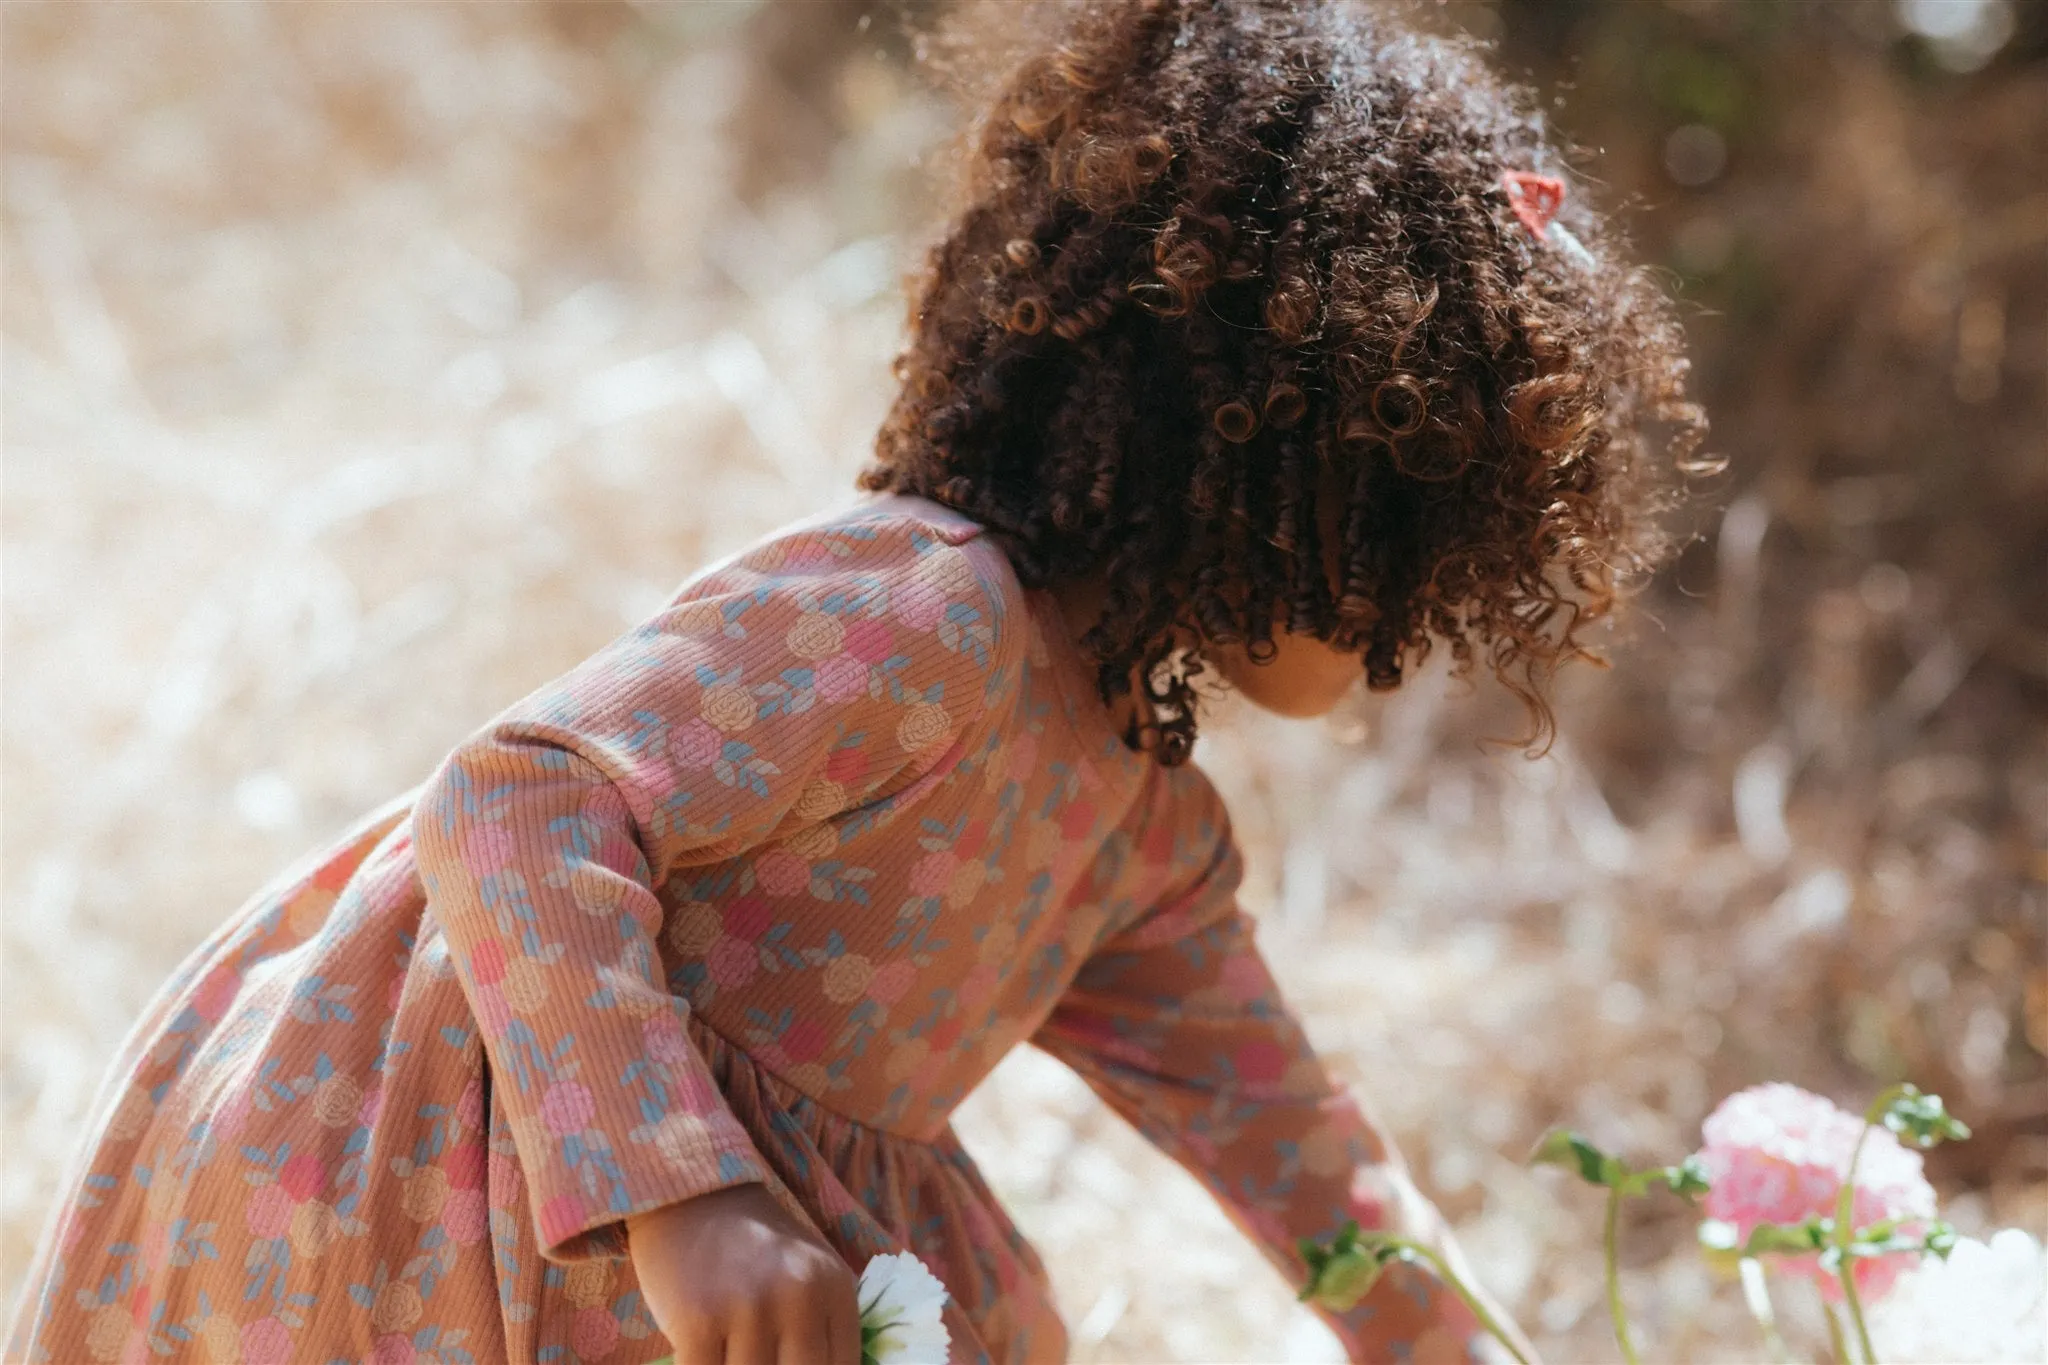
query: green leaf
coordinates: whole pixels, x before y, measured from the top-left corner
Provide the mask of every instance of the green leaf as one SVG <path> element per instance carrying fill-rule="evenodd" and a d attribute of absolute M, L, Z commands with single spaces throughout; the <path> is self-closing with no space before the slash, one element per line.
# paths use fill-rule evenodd
<path fill-rule="evenodd" d="M 1369 1292 L 1379 1277 L 1383 1268 L 1382 1258 L 1376 1251 L 1354 1247 L 1328 1257 L 1301 1296 L 1303 1301 L 1312 1302 L 1336 1312 L 1348 1312 Z"/>
<path fill-rule="evenodd" d="M 1954 1228 L 1946 1222 L 1935 1221 L 1926 1234 L 1923 1245 L 1926 1252 L 1945 1261 L 1956 1246 L 1958 1238 Z"/>
<path fill-rule="evenodd" d="M 1575 1132 L 1560 1129 L 1551 1131 L 1539 1144 L 1529 1159 L 1532 1164 L 1552 1164 L 1575 1170 L 1587 1182 L 1601 1186 L 1622 1186 L 1630 1176 L 1626 1166 Z"/>
<path fill-rule="evenodd" d="M 1966 1140 L 1972 1135 L 1968 1126 L 1948 1113 L 1941 1097 L 1919 1091 L 1917 1087 L 1907 1084 L 1899 1087 L 1900 1094 L 1887 1106 L 1881 1120 L 1888 1130 L 1922 1148 L 1930 1148 L 1944 1141 Z"/>
<path fill-rule="evenodd" d="M 1672 1192 L 1686 1198 L 1693 1198 L 1704 1195 L 1710 1191 L 1710 1183 L 1704 1164 L 1697 1155 L 1692 1155 L 1677 1165 L 1663 1168 L 1657 1174 Z"/>
<path fill-rule="evenodd" d="M 1762 1223 L 1753 1228 L 1743 1247 L 1743 1256 L 1754 1256 L 1777 1253 L 1794 1254 L 1808 1254 L 1828 1248 L 1833 1225 L 1832 1219 L 1810 1218 L 1797 1225 Z"/>

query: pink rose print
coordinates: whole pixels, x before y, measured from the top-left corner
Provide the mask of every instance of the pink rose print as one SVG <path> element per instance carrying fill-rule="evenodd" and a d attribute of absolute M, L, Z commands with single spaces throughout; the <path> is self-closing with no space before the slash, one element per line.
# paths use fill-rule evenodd
<path fill-rule="evenodd" d="M 456 1115 L 460 1123 L 467 1128 L 476 1128 L 481 1126 L 483 1121 L 483 1110 L 482 1087 L 474 1080 L 465 1086 L 457 1105 Z"/>
<path fill-rule="evenodd" d="M 486 1153 L 480 1144 L 466 1143 L 451 1149 L 444 1158 L 443 1169 L 448 1178 L 451 1188 L 458 1190 L 472 1190 L 481 1188 L 484 1182 L 486 1167 Z"/>
<path fill-rule="evenodd" d="M 901 999 L 915 981 L 916 969 L 909 962 L 896 961 L 877 968 L 870 980 L 867 993 L 870 997 L 883 1004 L 892 1004 Z"/>
<path fill-rule="evenodd" d="M 1029 779 L 1037 770 L 1038 748 L 1038 735 L 1027 732 L 1017 737 L 1009 746 L 1007 769 L 1009 779 L 1022 782 Z"/>
<path fill-rule="evenodd" d="M 970 1008 L 979 1008 L 986 1005 L 993 996 L 998 985 L 999 975 L 997 968 L 987 963 L 979 963 L 966 974 L 958 990 L 958 997 L 962 1004 Z"/>
<path fill-rule="evenodd" d="M 1288 1230 L 1283 1221 L 1269 1209 L 1254 1207 L 1243 1211 L 1249 1225 L 1263 1240 L 1272 1245 L 1284 1245 L 1288 1238 Z"/>
<path fill-rule="evenodd" d="M 929 1039 L 934 1055 L 950 1052 L 957 1044 L 963 1030 L 962 1018 L 957 1014 L 940 1021 L 929 1034 Z"/>
<path fill-rule="evenodd" d="M 886 623 L 878 619 L 862 618 L 847 624 L 844 633 L 844 649 L 846 654 L 867 664 L 878 665 L 889 659 L 895 651 L 893 634 Z"/>
<path fill-rule="evenodd" d="M 598 853 L 596 861 L 608 869 L 627 877 L 637 877 L 641 859 L 641 852 L 637 845 L 626 839 L 613 838 L 605 841 Z"/>
<path fill-rule="evenodd" d="M 906 1081 L 914 1092 L 927 1093 L 935 1089 L 948 1064 L 950 1057 L 948 1053 L 935 1051 L 925 1057 L 911 1073 Z"/>
<path fill-rule="evenodd" d="M 844 784 L 856 783 L 864 777 L 868 766 L 866 755 L 855 745 L 835 750 L 828 756 L 824 768 L 825 776 L 833 782 Z"/>
<path fill-rule="evenodd" d="M 707 769 L 717 760 L 724 741 L 724 735 L 699 716 L 678 726 L 672 731 L 669 742 L 670 753 L 678 765 L 687 769 Z"/>
<path fill-rule="evenodd" d="M 517 850 L 517 839 L 505 825 L 498 823 L 482 823 L 471 828 L 464 841 L 463 856 L 466 866 L 479 878 L 494 876 L 512 862 Z"/>
<path fill-rule="evenodd" d="M 1221 968 L 1221 984 L 1234 1000 L 1240 1003 L 1247 1003 L 1264 995 L 1269 985 L 1269 976 L 1259 960 L 1251 954 L 1239 954 L 1227 958 Z"/>
<path fill-rule="evenodd" d="M 724 1102 L 723 1097 L 710 1077 L 699 1068 L 681 1068 L 675 1079 L 675 1106 L 684 1111 L 695 1113 Z"/>
<path fill-rule="evenodd" d="M 291 1344 L 289 1329 L 276 1316 L 267 1316 L 246 1324 L 242 1329 L 240 1341 L 243 1365 L 283 1365 L 289 1358 Z"/>
<path fill-rule="evenodd" d="M 487 1205 L 481 1189 L 454 1189 L 447 1197 L 441 1212 L 442 1226 L 450 1240 L 461 1246 L 473 1245 L 484 1237 L 487 1227 Z"/>
<path fill-rule="evenodd" d="M 288 1230 L 296 1203 L 280 1184 L 270 1183 L 258 1187 L 252 1191 L 245 1212 L 246 1223 L 253 1237 L 268 1240 L 284 1236 Z"/>
<path fill-rule="evenodd" d="M 774 922 L 775 910 L 767 900 L 758 896 L 743 896 L 732 901 L 723 909 L 722 920 L 726 933 L 735 938 L 751 942 L 758 939 Z"/>
<path fill-rule="evenodd" d="M 807 891 L 810 884 L 811 869 L 804 860 L 784 850 L 775 850 L 761 856 L 755 863 L 756 880 L 761 889 L 774 896 L 791 896 Z"/>
<path fill-rule="evenodd" d="M 1387 1225 L 1388 1211 L 1386 1193 L 1379 1175 L 1370 1168 L 1360 1168 L 1354 1176 L 1346 1201 L 1346 1211 L 1349 1217 L 1356 1219 L 1362 1228 L 1379 1228 Z"/>
<path fill-rule="evenodd" d="M 379 1337 L 374 1344 L 370 1365 L 415 1365 L 416 1351 L 410 1340 L 402 1333 L 393 1332 Z"/>
<path fill-rule="evenodd" d="M 474 1010 L 478 1022 L 494 1037 L 503 1036 L 512 1023 L 512 1012 L 497 985 L 481 986 L 475 993 Z"/>
<path fill-rule="evenodd" d="M 759 951 L 753 944 L 730 937 L 721 937 L 712 947 L 707 956 L 707 965 L 714 982 L 723 987 L 732 988 L 742 987 L 753 977 L 759 965 Z"/>
<path fill-rule="evenodd" d="M 320 1159 L 309 1153 L 303 1153 L 289 1158 L 280 1172 L 278 1182 L 295 1201 L 302 1202 L 317 1195 L 326 1185 L 326 1172 Z"/>
<path fill-rule="evenodd" d="M 829 703 L 841 703 L 866 694 L 869 683 L 869 665 L 849 653 L 843 652 L 825 660 L 817 666 L 814 675 L 813 688 L 820 700 Z"/>
<path fill-rule="evenodd" d="M 820 1021 L 810 1018 L 797 1020 L 785 1033 L 780 1040 L 784 1052 L 792 1062 L 800 1064 L 814 1060 L 823 1053 L 830 1039 L 830 1029 Z"/>
<path fill-rule="evenodd" d="M 581 1197 L 572 1193 L 553 1196 L 542 1206 L 540 1220 L 542 1236 L 550 1243 L 564 1240 L 582 1229 L 585 1221 L 585 1207 Z"/>
<path fill-rule="evenodd" d="M 1097 813 L 1093 804 L 1085 801 L 1077 801 L 1068 806 L 1061 815 L 1060 825 L 1062 836 L 1069 840 L 1079 840 L 1087 838 L 1093 829 Z"/>
<path fill-rule="evenodd" d="M 358 1117 L 358 1123 L 365 1127 L 374 1127 L 381 1111 L 382 1090 L 381 1085 L 368 1091 L 365 1095 Z"/>
<path fill-rule="evenodd" d="M 497 939 L 487 939 L 477 945 L 470 957 L 471 978 L 480 986 L 496 986 L 505 978 L 506 960 L 502 944 Z"/>
<path fill-rule="evenodd" d="M 688 1060 L 692 1049 L 682 1024 L 673 1014 L 665 1013 L 650 1018 L 643 1027 L 643 1045 L 651 1058 L 665 1064 L 683 1063 Z"/>
<path fill-rule="evenodd" d="M 571 1344 L 577 1355 L 586 1360 L 598 1359 L 611 1353 L 617 1345 L 620 1335 L 618 1321 L 609 1309 L 602 1307 L 592 1307 L 579 1310 L 573 1321 Z"/>
<path fill-rule="evenodd" d="M 212 1125 L 212 1132 L 223 1142 L 230 1142 L 239 1136 L 243 1129 L 253 1106 L 250 1092 L 241 1089 L 225 1102 Z"/>
<path fill-rule="evenodd" d="M 1258 1083 L 1270 1083 L 1278 1080 L 1285 1072 L 1290 1060 L 1288 1052 L 1277 1044 L 1262 1039 L 1243 1044 L 1238 1050 L 1234 1059 L 1238 1076 L 1247 1082 Z"/>
<path fill-rule="evenodd" d="M 959 860 L 949 850 L 927 854 L 911 867 L 908 886 L 914 894 L 927 897 L 943 895 L 948 887 Z"/>
<path fill-rule="evenodd" d="M 168 1230 L 162 1223 L 151 1222 L 146 1227 L 141 1240 L 141 1253 L 144 1266 L 150 1274 L 161 1268 L 168 1256 L 171 1246 Z"/>
<path fill-rule="evenodd" d="M 542 1099 L 541 1116 L 551 1131 L 558 1135 L 580 1133 L 588 1126 L 595 1111 L 593 1098 L 586 1086 L 574 1081 L 558 1081 L 549 1087 Z"/>
<path fill-rule="evenodd" d="M 522 1199 L 524 1182 L 517 1163 L 503 1153 L 491 1152 L 488 1158 L 488 1188 L 494 1207 L 504 1207 L 515 1205 Z"/>
<path fill-rule="evenodd" d="M 891 605 L 897 618 L 913 630 L 928 631 L 934 628 L 943 617 L 947 604 L 944 594 L 928 582 L 918 579 L 902 585 L 893 592 Z"/>
<path fill-rule="evenodd" d="M 783 551 L 782 566 L 785 571 L 793 575 L 802 575 L 814 573 L 831 565 L 833 557 L 830 550 L 815 540 L 798 540 L 790 542 Z"/>
<path fill-rule="evenodd" d="M 218 1022 L 227 1012 L 232 1005 L 241 985 L 241 974 L 230 964 L 224 964 L 208 974 L 193 997 L 192 1006 L 201 1017 L 210 1023 Z"/>

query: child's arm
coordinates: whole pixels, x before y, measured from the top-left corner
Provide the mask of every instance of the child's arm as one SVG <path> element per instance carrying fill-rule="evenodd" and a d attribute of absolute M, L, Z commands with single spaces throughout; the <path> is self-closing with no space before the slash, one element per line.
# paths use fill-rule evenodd
<path fill-rule="evenodd" d="M 1297 1291 L 1308 1276 L 1296 1239 L 1328 1240 L 1351 1218 L 1365 1228 L 1397 1231 L 1444 1250 L 1471 1284 L 1441 1216 L 1413 1185 L 1398 1152 L 1323 1067 L 1272 980 L 1234 895 L 1242 869 L 1220 807 L 1204 783 L 1214 854 L 1193 885 L 1165 896 L 1158 908 L 1096 949 L 1033 1042 L 1074 1068 L 1107 1103 L 1198 1178 Z M 1431 1272 L 1396 1263 L 1356 1308 L 1342 1315 L 1317 1310 L 1356 1361 L 1493 1359 L 1467 1307 Z"/>
<path fill-rule="evenodd" d="M 720 861 L 854 807 L 879 803 L 945 771 L 958 739 L 1013 668 L 1001 655 L 992 550 L 954 544 L 918 519 L 892 516 L 790 535 L 761 546 L 688 587 L 670 607 L 512 708 L 452 753 L 421 793 L 413 830 L 421 876 L 479 1026 L 497 1097 L 507 1112 L 542 1249 L 556 1261 L 621 1250 L 621 1220 L 739 1183 L 779 1184 L 730 1110 L 683 1026 L 689 1003 L 669 987 L 659 946 L 665 914 L 655 886 L 688 900 L 687 868 Z M 706 952 L 694 935 L 665 966 L 684 972 Z M 745 893 L 752 873 L 743 867 L 729 892 Z"/>

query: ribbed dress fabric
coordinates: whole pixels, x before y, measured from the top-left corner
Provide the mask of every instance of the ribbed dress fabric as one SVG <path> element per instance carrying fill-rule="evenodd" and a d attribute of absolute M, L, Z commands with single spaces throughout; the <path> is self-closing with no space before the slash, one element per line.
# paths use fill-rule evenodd
<path fill-rule="evenodd" d="M 496 717 L 433 772 L 257 893 L 163 986 L 122 1048 L 38 1252 L 6 1357 L 38 1361 L 587 1362 L 634 1365 L 668 1354 L 627 1259 L 623 1218 L 716 1189 L 760 1181 L 857 1267 L 879 1251 L 914 1250 L 944 1280 L 956 1361 L 1063 1360 L 1068 1343 L 1042 1266 L 951 1131 L 952 1111 L 1008 1050 L 1028 1040 L 1055 1055 L 1203 1183 L 1294 1285 L 1305 1273 L 1295 1239 L 1331 1236 L 1347 1217 L 1433 1240 L 1442 1226 L 1389 1145 L 1321 1064 L 1271 978 L 1235 896 L 1241 868 L 1221 801 L 1197 768 L 1164 769 L 1124 746 L 1051 599 L 1023 589 L 996 543 L 960 514 L 919 499 L 884 496 L 785 530 L 689 579 L 656 615 Z M 1355 1360 L 1431 1362 L 1480 1358 L 1471 1315 L 1433 1276 L 1396 1265 L 1356 1310 L 1324 1316 Z"/>

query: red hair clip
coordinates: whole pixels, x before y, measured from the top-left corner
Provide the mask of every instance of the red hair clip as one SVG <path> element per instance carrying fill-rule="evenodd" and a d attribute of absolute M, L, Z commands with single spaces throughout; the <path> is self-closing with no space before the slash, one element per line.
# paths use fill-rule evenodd
<path fill-rule="evenodd" d="M 1509 170 L 1503 173 L 1501 179 L 1513 213 L 1537 241 L 1545 241 L 1547 229 L 1562 205 L 1567 187 L 1561 179 L 1526 172 Z"/>
<path fill-rule="evenodd" d="M 1562 179 L 1527 172 L 1510 170 L 1502 173 L 1501 182 L 1515 217 L 1538 242 L 1554 242 L 1583 264 L 1593 264 L 1591 255 L 1572 233 L 1554 221 L 1564 202 L 1566 186 Z"/>

